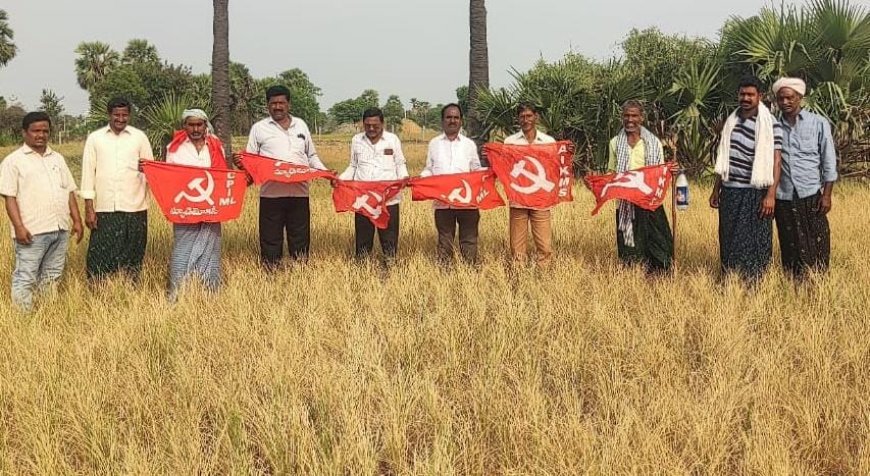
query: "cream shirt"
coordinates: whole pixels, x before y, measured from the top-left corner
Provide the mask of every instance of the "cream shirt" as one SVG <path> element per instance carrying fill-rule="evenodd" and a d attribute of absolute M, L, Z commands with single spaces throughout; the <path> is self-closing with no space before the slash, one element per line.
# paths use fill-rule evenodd
<path fill-rule="evenodd" d="M 32 235 L 70 229 L 70 210 L 69 205 L 70 193 L 76 190 L 75 182 L 62 155 L 47 148 L 45 154 L 41 155 L 24 145 L 6 157 L 0 164 L 0 195 L 17 198 L 22 223 Z M 16 236 L 12 228 L 12 237 Z"/>
<path fill-rule="evenodd" d="M 338 178 L 342 180 L 377 181 L 387 181 L 404 179 L 408 177 L 407 165 L 398 136 L 389 132 L 384 131 L 382 136 L 376 143 L 372 143 L 364 133 L 355 134 L 351 143 L 351 154 L 350 165 Z M 401 193 L 388 202 L 388 206 L 401 202 Z"/>
<path fill-rule="evenodd" d="M 556 142 L 554 138 L 541 132 L 540 130 L 536 130 L 536 136 L 533 142 L 529 142 L 525 137 L 522 131 L 507 137 L 504 139 L 504 143 L 508 145 L 521 145 L 544 144 L 554 143 Z M 510 201 L 509 206 L 512 208 L 517 208 L 538 209 L 536 208 L 525 207 Z M 549 210 L 551 207 L 539 209 L 542 210 Z"/>
<path fill-rule="evenodd" d="M 290 127 L 286 129 L 269 117 L 254 124 L 251 128 L 246 148 L 247 152 L 265 156 L 280 160 L 321 170 L 327 170 L 317 153 L 307 124 L 301 118 L 291 117 Z M 268 198 L 289 197 L 309 197 L 309 186 L 307 182 L 292 184 L 276 182 L 265 182 L 260 189 L 260 196 Z"/>
<path fill-rule="evenodd" d="M 423 177 L 446 174 L 464 173 L 481 169 L 481 165 L 476 145 L 472 140 L 461 134 L 453 140 L 448 139 L 446 135 L 442 133 L 434 138 L 429 142 L 426 165 L 419 175 Z M 436 200 L 433 202 L 435 209 L 451 208 L 442 202 Z"/>
<path fill-rule="evenodd" d="M 522 131 L 507 137 L 504 139 L 504 143 L 508 145 L 520 145 L 543 144 L 554 143 L 556 142 L 554 138 L 537 130 L 536 132 L 536 136 L 533 142 L 529 142 L 525 137 Z"/>
<path fill-rule="evenodd" d="M 91 133 L 86 140 L 82 161 L 81 198 L 94 200 L 95 212 L 136 212 L 148 209 L 148 190 L 144 175 L 138 169 L 139 159 L 153 160 L 153 154 L 149 140 L 142 131 L 129 125 L 117 135 L 107 126 Z"/>

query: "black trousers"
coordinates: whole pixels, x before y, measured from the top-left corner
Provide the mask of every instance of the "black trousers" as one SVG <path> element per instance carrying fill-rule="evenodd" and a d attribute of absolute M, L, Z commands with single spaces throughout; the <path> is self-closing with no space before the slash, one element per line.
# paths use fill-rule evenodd
<path fill-rule="evenodd" d="M 478 228 L 480 217 L 479 209 L 435 209 L 435 223 L 438 236 L 437 247 L 437 254 L 439 261 L 446 263 L 453 260 L 453 244 L 457 226 L 459 231 L 459 252 L 464 261 L 473 264 L 477 262 L 478 248 Z"/>
<path fill-rule="evenodd" d="M 399 204 L 387 206 L 390 217 L 387 229 L 377 229 L 368 218 L 360 214 L 355 214 L 354 220 L 355 228 L 355 256 L 358 258 L 363 258 L 371 254 L 374 244 L 374 235 L 377 230 L 382 251 L 385 258 L 394 258 L 397 252 L 398 245 L 399 223 Z"/>
<path fill-rule="evenodd" d="M 286 231 L 288 253 L 292 259 L 306 260 L 309 254 L 310 238 L 310 209 L 308 197 L 286 197 L 272 198 L 260 197 L 259 225 L 260 233 L 261 262 L 268 267 L 273 267 L 278 265 L 283 257 L 284 237 Z"/>

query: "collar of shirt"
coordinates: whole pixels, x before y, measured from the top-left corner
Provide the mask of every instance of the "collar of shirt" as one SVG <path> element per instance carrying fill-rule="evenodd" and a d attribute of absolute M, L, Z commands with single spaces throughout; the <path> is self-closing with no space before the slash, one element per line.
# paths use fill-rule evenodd
<path fill-rule="evenodd" d="M 363 142 L 369 146 L 375 148 L 377 144 L 384 142 L 385 143 L 389 143 L 390 139 L 387 132 L 383 131 L 381 136 L 377 142 L 373 143 L 365 133 L 363 133 L 362 138 Z"/>
<path fill-rule="evenodd" d="M 794 126 L 796 126 L 798 122 L 805 121 L 809 119 L 808 113 L 802 108 L 797 115 L 797 119 Z M 778 117 L 780 124 L 784 127 L 793 128 L 792 124 L 786 119 L 784 114 L 781 113 Z"/>
<path fill-rule="evenodd" d="M 46 146 L 46 150 L 44 154 L 39 154 L 29 146 L 26 144 L 24 144 L 21 149 L 21 151 L 24 155 L 28 155 L 33 154 L 39 155 L 44 158 L 50 156 L 55 152 L 48 146 Z"/>
<path fill-rule="evenodd" d="M 534 144 L 545 143 L 544 134 L 539 130 L 535 128 L 535 138 L 531 143 L 527 140 L 522 130 L 506 138 L 513 143 Z"/>
<path fill-rule="evenodd" d="M 125 128 L 120 131 L 117 135 L 119 135 L 122 133 L 132 134 L 129 128 L 129 126 L 125 126 Z M 108 125 L 103 128 L 103 132 L 108 133 L 114 133 L 114 131 L 112 130 L 110 125 Z"/>
<path fill-rule="evenodd" d="M 530 142 L 523 131 L 519 131 L 519 136 L 524 140 L 530 144 L 536 143 L 541 141 L 540 131 L 536 129 L 534 130 L 535 134 L 535 138 L 531 141 Z"/>
<path fill-rule="evenodd" d="M 291 131 L 297 125 L 297 121 L 295 119 L 292 115 L 287 115 L 290 119 L 290 124 L 286 130 L 281 124 L 276 121 L 270 116 L 268 119 L 268 123 L 277 126 L 281 130 L 287 132 Z"/>
<path fill-rule="evenodd" d="M 743 124 L 751 119 L 754 123 L 757 119 L 757 113 L 751 116 L 745 117 L 744 117 L 738 113 L 737 117 L 738 121 L 739 124 Z"/>
<path fill-rule="evenodd" d="M 448 139 L 450 138 L 446 135 L 447 134 L 442 132 L 437 138 L 444 141 L 449 142 L 459 142 L 462 140 L 463 136 L 460 132 L 457 136 L 453 139 Z"/>
<path fill-rule="evenodd" d="M 203 144 L 202 148 L 198 150 L 193 142 L 187 137 L 174 152 L 167 152 L 167 162 L 176 164 L 208 168 L 211 166 L 211 154 L 207 144 Z"/>

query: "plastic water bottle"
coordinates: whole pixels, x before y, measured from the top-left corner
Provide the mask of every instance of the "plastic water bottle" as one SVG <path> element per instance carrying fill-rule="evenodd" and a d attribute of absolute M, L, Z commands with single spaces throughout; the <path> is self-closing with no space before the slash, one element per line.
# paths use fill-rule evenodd
<path fill-rule="evenodd" d="M 676 180 L 676 206 L 678 210 L 685 211 L 689 206 L 689 187 L 688 181 L 683 171 L 681 170 Z"/>

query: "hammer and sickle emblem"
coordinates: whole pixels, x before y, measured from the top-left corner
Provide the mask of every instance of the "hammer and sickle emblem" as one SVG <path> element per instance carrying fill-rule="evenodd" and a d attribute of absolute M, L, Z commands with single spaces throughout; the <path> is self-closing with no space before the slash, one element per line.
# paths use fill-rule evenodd
<path fill-rule="evenodd" d="M 618 174 L 613 181 L 604 186 L 601 193 L 604 195 L 610 187 L 616 187 L 636 189 L 647 195 L 651 194 L 653 190 L 646 184 L 645 179 L 644 172 L 640 171 L 629 171 Z"/>
<path fill-rule="evenodd" d="M 214 190 L 214 179 L 210 172 L 205 171 L 205 178 L 196 178 L 190 181 L 187 187 L 190 191 L 198 192 L 198 195 L 192 195 L 183 190 L 178 193 L 173 201 L 178 204 L 183 198 L 193 203 L 207 202 L 208 204 L 213 206 L 214 202 L 211 197 Z M 202 185 L 203 182 L 208 182 L 204 189 Z"/>
<path fill-rule="evenodd" d="M 542 164 L 537 159 L 527 156 L 515 164 L 510 174 L 512 178 L 517 178 L 522 175 L 533 183 L 527 186 L 520 186 L 513 182 L 509 185 L 516 191 L 525 194 L 532 194 L 542 190 L 549 192 L 555 188 L 555 184 L 547 180 L 546 173 Z M 526 168 L 527 163 L 531 164 L 535 171 L 533 172 Z"/>
<path fill-rule="evenodd" d="M 375 198 L 377 204 L 379 202 L 384 198 L 382 196 L 374 192 L 369 192 L 356 198 L 352 207 L 356 210 L 366 210 L 375 220 L 381 215 L 382 211 L 380 208 L 373 208 L 369 203 L 369 197 Z"/>
<path fill-rule="evenodd" d="M 446 200 L 455 203 L 469 204 L 472 200 L 472 190 L 470 184 L 466 180 L 462 179 L 461 181 L 463 185 L 452 190 L 450 194 L 446 196 L 442 195 Z"/>

